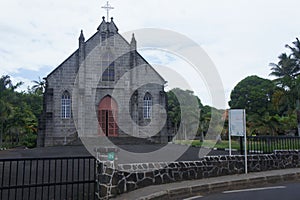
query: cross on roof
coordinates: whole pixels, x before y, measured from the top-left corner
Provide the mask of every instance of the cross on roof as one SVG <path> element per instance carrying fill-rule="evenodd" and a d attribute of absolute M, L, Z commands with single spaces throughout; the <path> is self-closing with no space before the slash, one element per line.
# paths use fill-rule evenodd
<path fill-rule="evenodd" d="M 106 5 L 101 7 L 102 8 L 106 10 L 107 12 L 107 20 L 109 20 L 109 11 L 115 8 L 113 7 L 111 7 L 111 6 L 108 1 L 107 1 Z"/>

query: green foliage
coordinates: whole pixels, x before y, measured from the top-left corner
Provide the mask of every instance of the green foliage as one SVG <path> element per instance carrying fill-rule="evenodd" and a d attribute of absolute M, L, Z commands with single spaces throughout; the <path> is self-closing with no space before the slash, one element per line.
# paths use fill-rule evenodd
<path fill-rule="evenodd" d="M 250 76 L 240 82 L 234 89 L 231 94 L 231 100 L 229 104 L 232 109 L 237 108 L 246 109 L 247 115 L 247 120 L 248 134 L 257 135 L 279 135 L 295 133 L 298 127 L 298 134 L 300 131 L 300 81 L 299 77 L 300 71 L 300 42 L 297 37 L 292 46 L 286 45 L 286 46 L 291 52 L 290 54 L 286 53 L 282 53 L 279 57 L 278 63 L 270 63 L 271 69 L 270 75 L 277 77 L 272 81 L 267 79 L 263 79 L 256 76 Z"/>
<path fill-rule="evenodd" d="M 230 94 L 231 100 L 229 103 L 231 109 L 246 109 L 246 113 L 251 115 L 253 114 L 262 115 L 267 112 L 270 112 L 272 107 L 271 104 L 271 99 L 273 95 L 275 87 L 274 83 L 270 80 L 261 78 L 257 76 L 249 76 L 238 83 Z"/>
<path fill-rule="evenodd" d="M 170 124 L 173 129 L 174 133 L 178 132 L 177 136 L 183 138 L 187 138 L 192 137 L 190 134 L 198 130 L 199 126 L 199 119 L 201 107 L 203 107 L 199 98 L 192 93 L 194 92 L 187 90 L 182 90 L 176 87 L 167 93 L 168 99 L 168 116 Z"/>
<path fill-rule="evenodd" d="M 45 92 L 46 84 L 45 80 L 42 80 L 39 76 L 39 80 L 37 81 L 31 81 L 36 84 L 32 86 L 32 91 L 36 94 L 41 95 Z"/>
<path fill-rule="evenodd" d="M 298 136 L 300 131 L 300 98 L 299 100 L 300 92 L 300 82 L 299 78 L 300 70 L 300 42 L 297 37 L 295 42 L 293 42 L 293 46 L 287 45 L 285 46 L 292 52 L 289 54 L 283 53 L 279 56 L 279 60 L 278 64 L 271 63 L 270 65 L 272 66 L 270 75 L 277 77 L 274 81 L 282 90 L 281 92 L 277 94 L 278 102 L 275 107 L 277 107 L 278 111 L 286 116 L 291 116 L 295 113 L 297 118 L 298 132 Z"/>
<path fill-rule="evenodd" d="M 278 80 L 273 81 L 255 76 L 249 76 L 238 83 L 234 89 L 231 94 L 231 100 L 229 103 L 231 109 L 246 109 L 247 117 L 247 131 L 248 135 L 280 135 L 287 134 L 293 132 L 296 128 L 297 122 L 295 112 L 291 111 L 296 107 L 290 103 L 294 101 L 289 99 L 292 97 L 286 93 L 290 93 L 291 90 L 286 90 L 282 88 L 283 84 L 277 87 Z M 288 84 L 284 84 L 285 89 Z"/>
<path fill-rule="evenodd" d="M 33 133 L 28 133 L 28 135 L 27 133 L 23 139 L 22 145 L 23 145 L 29 148 L 33 148 L 36 147 L 37 135 Z"/>
<path fill-rule="evenodd" d="M 176 137 L 178 139 L 193 139 L 193 136 L 191 134 L 196 132 L 196 136 L 199 136 L 203 140 L 204 136 L 212 135 L 212 138 L 215 139 L 213 133 L 221 132 L 223 128 L 223 124 L 220 124 L 217 119 L 221 119 L 224 111 L 213 108 L 209 106 L 203 106 L 200 99 L 196 96 L 194 94 L 192 91 L 176 88 L 167 92 L 168 100 L 168 113 L 169 127 Z M 212 116 L 213 114 L 215 120 L 211 120 Z M 212 133 L 208 133 L 209 130 Z"/>
<path fill-rule="evenodd" d="M 206 147 L 223 148 L 221 149 L 229 148 L 229 141 L 227 140 L 221 141 L 217 143 L 216 142 L 215 140 L 206 140 L 203 142 L 202 142 L 198 140 L 175 140 L 174 142 L 175 144 L 188 145 L 195 147 L 202 147 L 206 146 Z M 240 149 L 240 144 L 238 140 L 233 140 L 231 141 L 232 149 Z"/>
<path fill-rule="evenodd" d="M 0 146 L 9 147 L 24 145 L 30 148 L 35 147 L 36 143 L 36 139 L 38 123 L 38 118 L 42 110 L 42 96 L 40 93 L 32 91 L 24 92 L 17 92 L 16 90 L 22 83 L 13 84 L 9 76 L 2 76 L 0 79 Z"/>
<path fill-rule="evenodd" d="M 279 60 L 278 64 L 272 63 L 270 63 L 270 66 L 272 66 L 270 75 L 277 77 L 274 81 L 277 85 L 286 90 L 291 90 L 293 87 L 295 76 L 298 72 L 299 70 L 296 65 L 296 60 L 292 58 L 292 55 L 287 55 L 286 53 L 282 53 L 278 58 L 279 58 Z"/>

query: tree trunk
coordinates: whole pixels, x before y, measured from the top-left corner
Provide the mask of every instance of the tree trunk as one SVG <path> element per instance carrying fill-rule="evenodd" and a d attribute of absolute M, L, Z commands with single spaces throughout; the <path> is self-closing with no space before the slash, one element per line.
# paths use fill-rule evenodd
<path fill-rule="evenodd" d="M 202 129 L 201 131 L 200 142 L 203 142 L 204 140 L 204 134 Z"/>

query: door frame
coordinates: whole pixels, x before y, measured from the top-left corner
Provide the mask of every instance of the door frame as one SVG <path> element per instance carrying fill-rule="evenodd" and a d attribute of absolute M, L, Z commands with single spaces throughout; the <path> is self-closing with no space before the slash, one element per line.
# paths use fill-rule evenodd
<path fill-rule="evenodd" d="M 99 103 L 98 108 L 98 134 L 103 136 L 110 137 L 118 137 L 118 124 L 117 126 L 118 118 L 118 106 L 116 102 L 111 96 L 108 95 L 101 99 Z"/>

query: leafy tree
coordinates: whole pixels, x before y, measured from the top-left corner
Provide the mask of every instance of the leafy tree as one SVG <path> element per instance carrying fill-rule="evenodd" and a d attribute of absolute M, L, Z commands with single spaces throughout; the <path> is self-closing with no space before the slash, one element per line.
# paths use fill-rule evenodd
<path fill-rule="evenodd" d="M 0 77 L 0 146 L 2 143 L 3 139 L 5 135 L 4 135 L 7 131 L 9 126 L 9 122 L 14 112 L 14 107 L 12 103 L 12 100 L 15 99 L 14 94 L 14 90 L 22 84 L 21 82 L 16 84 L 17 85 L 13 85 L 11 80 L 9 76 L 7 75 Z"/>
<path fill-rule="evenodd" d="M 293 96 L 295 96 L 296 102 L 296 110 L 298 129 L 298 136 L 300 136 L 300 102 L 299 98 L 300 94 L 300 81 L 298 75 L 299 75 L 300 67 L 300 42 L 298 38 L 295 39 L 297 40 L 293 42 L 293 46 L 287 45 L 285 46 L 290 49 L 292 53 L 291 56 L 295 63 L 295 71 L 293 75 L 297 79 L 293 82 L 295 83 L 293 86 L 291 93 L 293 93 Z"/>
<path fill-rule="evenodd" d="M 16 90 L 22 83 L 13 84 L 9 76 L 5 75 L 0 78 L 0 145 L 13 146 L 20 145 L 24 145 L 32 147 L 35 146 L 34 137 L 36 141 L 38 118 L 42 108 L 42 95 L 28 91 L 27 93 L 23 92 L 17 92 Z"/>
<path fill-rule="evenodd" d="M 222 118 L 223 111 L 218 110 L 209 106 L 203 106 L 200 99 L 194 95 L 193 91 L 179 89 L 178 87 L 167 92 L 168 100 L 168 112 L 169 128 L 177 135 L 177 139 L 194 139 L 191 134 L 195 131 L 197 132 L 196 135 L 201 137 L 199 138 L 204 141 L 204 137 L 207 139 L 216 139 L 216 133 L 222 132 L 223 126 L 218 120 Z M 212 120 L 212 115 L 213 115 L 215 120 Z M 179 103 L 182 102 L 182 104 Z"/>
<path fill-rule="evenodd" d="M 274 116 L 270 116 L 269 113 L 266 113 L 262 116 L 258 116 L 257 114 L 251 115 L 249 115 L 247 120 L 248 132 L 253 135 L 269 135 L 273 136 L 278 135 L 279 130 L 281 125 L 280 121 L 280 117 L 277 116 L 279 115 Z"/>
<path fill-rule="evenodd" d="M 280 87 L 285 91 L 282 98 L 284 98 L 286 102 L 287 106 L 287 111 L 290 112 L 294 110 L 296 111 L 298 128 L 298 135 L 300 135 L 300 102 L 299 98 L 300 92 L 300 81 L 298 77 L 300 69 L 300 42 L 297 37 L 295 42 L 293 42 L 293 46 L 287 45 L 285 46 L 291 50 L 291 55 L 284 53 L 279 56 L 279 60 L 278 64 L 271 63 L 270 65 L 272 66 L 270 75 L 278 77 L 273 81 Z"/>
<path fill-rule="evenodd" d="M 186 90 L 182 90 L 178 88 L 175 88 L 168 92 L 167 91 L 168 99 L 168 116 L 171 127 L 174 133 L 179 133 L 177 135 L 178 139 L 186 139 L 190 138 L 193 131 L 198 131 L 199 127 L 199 118 L 201 107 L 203 107 L 199 98 L 194 95 L 193 91 Z"/>
<path fill-rule="evenodd" d="M 246 113 L 251 115 L 253 114 L 262 115 L 267 112 L 270 112 L 271 107 L 271 99 L 274 92 L 275 87 L 272 81 L 255 76 L 249 76 L 238 83 L 235 87 L 231 93 L 230 98 L 229 105 L 231 109 L 246 109 Z"/>
<path fill-rule="evenodd" d="M 246 109 L 247 117 L 247 129 L 249 134 L 261 135 L 272 135 L 285 134 L 288 130 L 292 130 L 294 127 L 291 123 L 289 126 L 285 126 L 286 119 L 290 119 L 290 121 L 293 121 L 287 105 L 287 99 L 290 97 L 286 95 L 286 90 L 283 88 L 290 88 L 292 85 L 279 79 L 273 82 L 271 80 L 265 79 L 255 76 L 249 76 L 237 84 L 231 94 L 231 100 L 229 103 L 232 109 Z M 276 83 L 280 83 L 280 87 L 276 87 Z M 287 129 L 283 130 L 283 127 Z"/>

